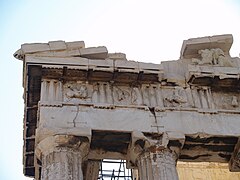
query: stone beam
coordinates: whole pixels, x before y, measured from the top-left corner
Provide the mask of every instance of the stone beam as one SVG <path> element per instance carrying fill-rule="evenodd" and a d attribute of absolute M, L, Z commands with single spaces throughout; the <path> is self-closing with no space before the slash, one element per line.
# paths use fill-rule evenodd
<path fill-rule="evenodd" d="M 63 106 L 61 109 L 57 107 L 51 107 L 51 111 L 49 111 L 48 107 L 41 107 L 40 116 L 39 128 L 46 128 L 42 122 L 47 123 L 47 128 L 59 128 L 64 127 L 73 128 L 85 128 L 103 130 L 126 131 L 130 132 L 134 129 L 144 132 L 158 132 L 157 130 L 164 132 L 175 131 L 180 131 L 186 134 L 193 135 L 199 132 L 209 136 L 238 136 L 240 133 L 239 127 L 240 125 L 238 113 L 227 114 L 227 111 L 225 112 L 216 113 L 210 109 L 206 112 L 199 108 L 198 111 L 202 110 L 201 113 L 193 111 L 178 111 L 180 110 L 161 112 L 155 112 L 157 123 L 155 123 L 154 117 L 149 110 L 129 108 L 116 108 L 112 109 L 90 108 L 86 106 L 79 106 L 82 108 L 77 112 L 77 108 L 69 105 L 70 106 Z M 74 127 L 73 120 L 77 113 L 80 112 L 75 120 L 76 127 Z M 204 123 L 200 120 L 204 119 Z M 191 122 L 191 126 L 187 125 Z M 105 118 L 110 117 L 112 118 Z M 230 127 L 232 128 L 225 128 Z"/>
<path fill-rule="evenodd" d="M 83 57 L 91 59 L 106 59 L 108 55 L 108 52 L 106 47 L 103 46 L 101 47 L 84 48 L 78 50 L 80 51 L 80 56 Z"/>

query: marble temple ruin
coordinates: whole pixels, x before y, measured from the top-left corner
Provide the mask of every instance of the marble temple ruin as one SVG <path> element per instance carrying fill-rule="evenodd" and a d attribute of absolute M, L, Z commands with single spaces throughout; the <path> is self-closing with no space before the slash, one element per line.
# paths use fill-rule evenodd
<path fill-rule="evenodd" d="M 179 180 L 176 164 L 178 162 L 189 164 L 199 162 L 210 162 L 228 164 L 229 173 L 240 172 L 240 164 L 240 58 L 230 56 L 229 51 L 234 40 L 231 34 L 189 39 L 184 41 L 181 50 L 179 60 L 165 61 L 157 64 L 126 60 L 126 55 L 122 53 L 108 53 L 107 48 L 103 46 L 86 48 L 83 41 L 70 42 L 58 41 L 52 41 L 48 43 L 38 43 L 24 44 L 13 56 L 23 61 L 23 80 L 25 108 L 24 113 L 24 145 L 23 154 L 24 174 L 37 180 L 58 180 L 62 179 L 81 180 L 94 180 L 98 179 L 99 161 L 103 159 L 121 159 L 126 160 L 128 168 L 137 170 L 134 179 L 147 180 Z"/>

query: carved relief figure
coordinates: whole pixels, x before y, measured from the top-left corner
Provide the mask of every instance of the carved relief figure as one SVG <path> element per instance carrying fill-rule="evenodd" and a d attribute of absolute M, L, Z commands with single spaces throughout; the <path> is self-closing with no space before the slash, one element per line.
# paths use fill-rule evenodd
<path fill-rule="evenodd" d="M 238 98 L 235 96 L 232 97 L 232 102 L 231 103 L 233 107 L 238 107 Z"/>
<path fill-rule="evenodd" d="M 99 84 L 97 83 L 98 84 L 94 84 L 93 87 L 92 100 L 93 103 L 98 103 L 99 101 Z"/>
<path fill-rule="evenodd" d="M 225 57 L 223 50 L 219 48 L 215 48 L 217 49 L 208 49 L 200 50 L 197 52 L 201 55 L 201 59 L 193 58 L 192 61 L 194 64 L 203 65 L 211 65 L 228 66 L 233 66 L 233 65 L 229 59 Z"/>
<path fill-rule="evenodd" d="M 118 101 L 122 101 L 128 98 L 129 97 L 129 93 L 126 91 L 119 89 L 117 90 L 118 100 Z"/>
<path fill-rule="evenodd" d="M 150 106 L 149 92 L 149 86 L 147 86 L 143 87 L 143 91 L 142 89 L 143 95 L 143 99 L 144 105 L 149 106 Z"/>
<path fill-rule="evenodd" d="M 221 50 L 223 49 L 217 48 L 215 49 L 211 49 L 211 50 L 213 54 L 213 63 L 214 65 L 227 66 L 233 66 L 233 65 L 230 60 L 226 58 L 223 51 Z"/>
<path fill-rule="evenodd" d="M 132 99 L 131 100 L 132 104 L 141 105 L 142 103 L 142 96 L 140 91 L 139 88 L 135 87 L 133 87 L 131 95 Z"/>
<path fill-rule="evenodd" d="M 88 95 L 87 85 L 86 87 L 86 85 L 78 84 L 70 84 L 66 87 L 68 88 L 66 94 L 67 97 L 70 98 L 75 98 L 86 99 Z"/>
<path fill-rule="evenodd" d="M 157 105 L 156 90 L 156 87 L 150 86 L 149 91 L 149 96 L 151 108 L 152 107 L 158 106 Z"/>
<path fill-rule="evenodd" d="M 220 56 L 223 57 L 224 57 L 224 53 L 221 49 L 217 48 L 218 49 L 211 49 L 213 60 L 213 64 L 215 64 L 215 65 L 220 63 L 218 61 Z"/>
<path fill-rule="evenodd" d="M 206 50 L 200 50 L 197 52 L 201 55 L 202 59 L 198 64 L 214 64 L 212 62 L 213 58 L 212 55 L 212 51 L 208 49 L 204 49 Z"/>
<path fill-rule="evenodd" d="M 237 108 L 238 110 L 239 106 L 239 98 L 240 96 L 236 95 L 238 94 L 222 93 L 213 93 L 213 97 L 217 108 L 220 109 L 227 109 L 232 110 Z"/>
<path fill-rule="evenodd" d="M 123 104 L 129 104 L 130 99 L 131 101 L 130 97 L 130 93 L 126 90 L 122 89 L 118 87 L 114 87 L 114 99 L 116 103 Z"/>
<path fill-rule="evenodd" d="M 164 98 L 165 103 L 167 106 L 171 106 L 175 107 L 178 106 L 183 106 L 181 105 L 187 103 L 187 99 L 185 95 L 184 95 L 182 91 L 184 91 L 183 89 L 179 88 L 175 88 L 172 92 L 172 94 Z"/>

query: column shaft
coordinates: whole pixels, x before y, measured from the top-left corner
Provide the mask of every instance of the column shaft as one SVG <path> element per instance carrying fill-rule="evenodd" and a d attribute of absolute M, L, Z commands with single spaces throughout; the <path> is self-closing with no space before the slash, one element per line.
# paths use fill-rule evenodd
<path fill-rule="evenodd" d="M 68 148 L 59 148 L 50 153 L 46 155 L 43 155 L 42 160 L 42 167 L 41 180 L 83 180 L 82 167 L 82 160 L 81 153 L 79 152 L 74 151 Z"/>
<path fill-rule="evenodd" d="M 163 152 L 165 151 L 161 152 L 154 153 L 150 152 L 146 152 L 140 155 L 138 159 L 138 165 L 140 180 L 178 180 L 178 176 L 176 168 L 176 159 L 174 154 L 169 152 Z"/>
<path fill-rule="evenodd" d="M 100 163 L 100 161 L 92 161 L 91 160 L 87 161 L 87 162 L 85 174 L 85 180 L 97 180 L 99 175 Z"/>

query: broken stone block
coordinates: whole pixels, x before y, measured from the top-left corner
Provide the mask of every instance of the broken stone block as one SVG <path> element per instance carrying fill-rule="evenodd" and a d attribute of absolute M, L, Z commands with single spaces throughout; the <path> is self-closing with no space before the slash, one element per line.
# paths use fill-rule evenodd
<path fill-rule="evenodd" d="M 65 42 L 66 41 L 49 41 L 49 43 L 48 43 L 50 47 L 50 50 L 65 50 L 67 48 Z"/>
<path fill-rule="evenodd" d="M 109 53 L 108 56 L 109 59 L 118 60 L 128 60 L 126 58 L 126 54 L 122 53 Z"/>
<path fill-rule="evenodd" d="M 23 44 L 21 47 L 22 51 L 24 51 L 22 52 L 26 54 L 28 53 L 32 53 L 46 51 L 50 51 L 50 48 L 48 44 L 44 43 L 33 43 L 29 44 Z"/>
<path fill-rule="evenodd" d="M 106 59 L 108 54 L 107 48 L 103 46 L 99 47 L 95 47 L 85 48 L 79 50 L 80 52 L 80 56 L 83 57 L 91 59 Z"/>
<path fill-rule="evenodd" d="M 85 48 L 85 44 L 84 41 L 76 41 L 72 42 L 68 42 L 66 43 L 67 49 L 72 49 Z"/>
<path fill-rule="evenodd" d="M 69 56 L 71 56 L 75 57 L 80 56 L 80 54 L 79 49 L 69 49 L 71 50 L 67 50 L 68 57 Z"/>

